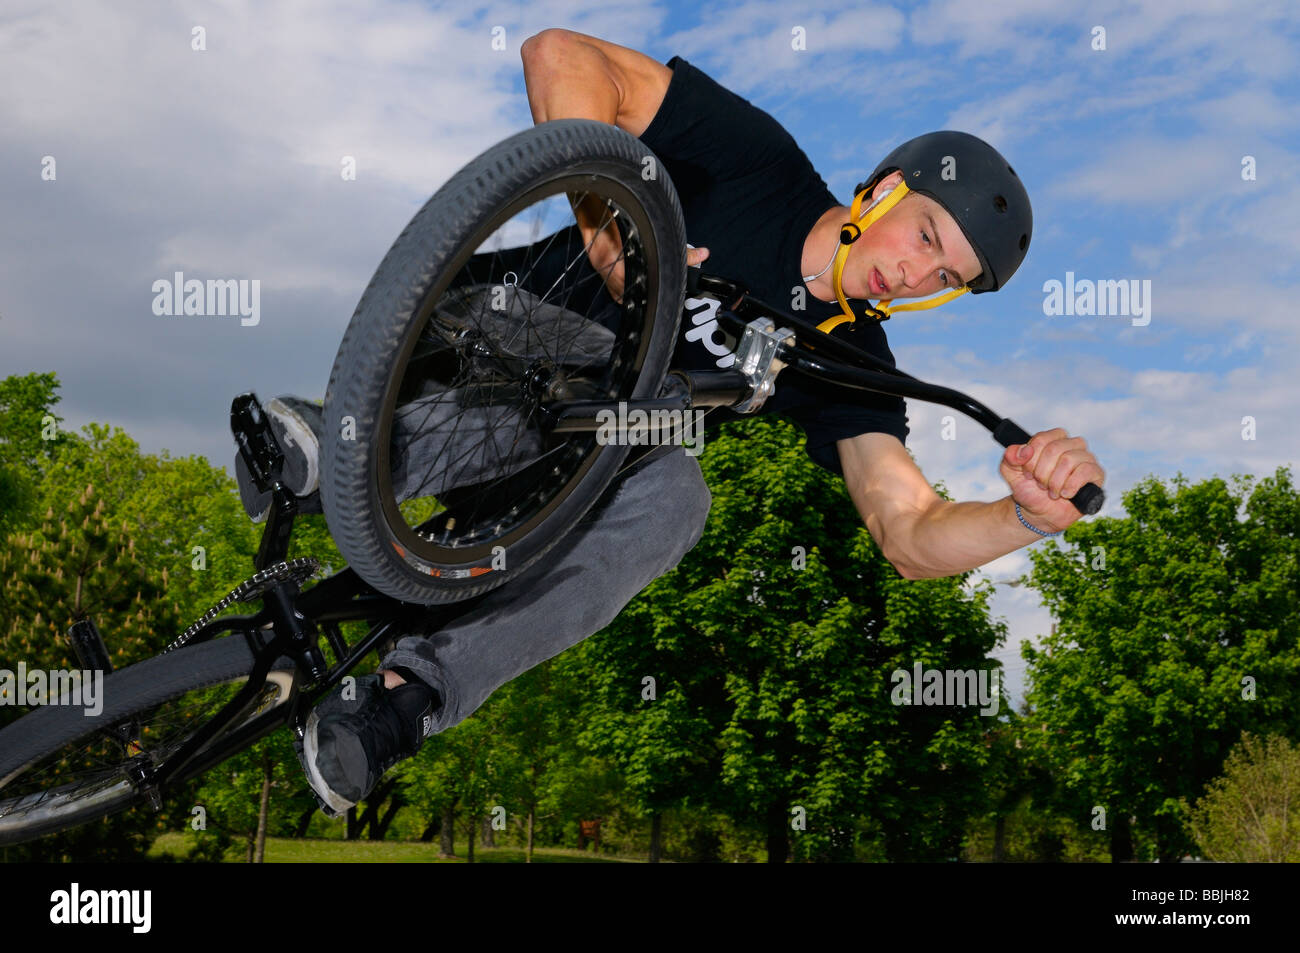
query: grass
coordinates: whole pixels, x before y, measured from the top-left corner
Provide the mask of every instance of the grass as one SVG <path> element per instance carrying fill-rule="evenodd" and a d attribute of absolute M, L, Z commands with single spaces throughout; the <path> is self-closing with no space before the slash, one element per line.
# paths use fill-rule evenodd
<path fill-rule="evenodd" d="M 457 844 L 457 857 L 442 857 L 438 844 L 403 841 L 351 841 L 316 839 L 267 838 L 265 859 L 267 863 L 465 863 L 465 844 Z M 534 863 L 615 863 L 640 862 L 642 858 L 598 856 L 589 851 L 558 848 L 534 848 Z M 149 852 L 150 859 L 185 859 L 194 846 L 193 835 L 186 833 L 166 833 L 157 838 Z M 475 863 L 524 863 L 526 851 L 520 847 L 475 848 Z M 244 862 L 243 846 L 227 855 L 226 862 Z"/>

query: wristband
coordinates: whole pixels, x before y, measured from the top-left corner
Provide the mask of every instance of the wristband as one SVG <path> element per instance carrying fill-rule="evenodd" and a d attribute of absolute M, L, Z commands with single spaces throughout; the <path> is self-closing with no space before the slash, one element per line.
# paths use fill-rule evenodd
<path fill-rule="evenodd" d="M 1026 521 L 1021 513 L 1020 503 L 1014 501 L 1015 507 L 1017 517 L 1024 526 L 1042 537 L 1050 537 L 1060 535 L 1063 531 L 1050 532 L 1045 532 L 1035 527 Z"/>

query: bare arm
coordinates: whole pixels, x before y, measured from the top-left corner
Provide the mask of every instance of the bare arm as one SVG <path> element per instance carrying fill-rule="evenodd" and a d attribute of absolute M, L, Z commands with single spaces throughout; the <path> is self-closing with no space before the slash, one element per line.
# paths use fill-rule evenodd
<path fill-rule="evenodd" d="M 992 503 L 947 501 L 938 496 L 899 440 L 889 434 L 871 433 L 837 442 L 848 493 L 883 554 L 904 578 L 914 579 L 951 576 L 979 566 L 1041 538 L 1018 522 L 1011 495 Z"/>
<path fill-rule="evenodd" d="M 521 47 L 527 93 L 535 123 L 564 118 L 589 118 L 616 125 L 638 137 L 650 124 L 664 98 L 672 76 L 670 69 L 643 53 L 586 35 L 562 29 L 548 29 L 528 38 Z"/>
<path fill-rule="evenodd" d="M 524 80 L 534 124 L 556 120 L 595 120 L 615 125 L 633 135 L 641 135 L 655 115 L 672 79 L 672 70 L 641 52 L 570 30 L 551 29 L 528 37 L 519 51 L 524 61 Z M 573 212 L 588 248 L 586 255 L 616 302 L 623 302 L 623 245 L 607 207 L 595 195 L 570 194 Z"/>
<path fill-rule="evenodd" d="M 650 124 L 663 101 L 672 77 L 672 70 L 640 52 L 576 32 L 553 28 L 529 37 L 521 46 L 526 88 L 535 125 L 555 119 L 576 118 L 592 119 L 615 125 L 635 136 L 640 136 Z M 621 303 L 624 280 L 621 241 L 604 204 L 593 196 L 572 195 L 575 217 L 588 248 L 587 255 L 594 269 L 600 274 L 614 300 Z M 688 250 L 687 264 L 700 264 L 708 255 L 707 248 Z"/>

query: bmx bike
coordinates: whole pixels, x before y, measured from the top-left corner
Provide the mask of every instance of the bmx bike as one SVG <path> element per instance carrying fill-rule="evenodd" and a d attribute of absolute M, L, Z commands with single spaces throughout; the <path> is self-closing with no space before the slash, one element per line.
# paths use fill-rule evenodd
<path fill-rule="evenodd" d="M 113 672 L 102 635 L 91 617 L 75 619 L 67 633 L 83 669 L 105 672 L 103 709 L 94 719 L 73 706 L 39 706 L 0 729 L 0 845 L 18 843 L 85 823 L 141 803 L 160 809 L 165 794 L 284 726 L 302 737 L 309 709 L 369 655 L 412 631 L 432 630 L 463 613 L 558 546 L 622 471 L 637 464 L 651 448 L 600 437 L 612 413 L 629 424 L 636 415 L 726 407 L 743 414 L 761 408 L 785 367 L 839 386 L 931 401 L 959 410 L 985 426 L 1004 447 L 1029 440 L 1027 432 L 960 392 L 918 380 L 810 323 L 755 299 L 739 283 L 686 266 L 683 214 L 667 174 L 644 175 L 652 154 L 637 139 L 613 126 L 588 120 L 558 120 L 518 133 L 485 152 L 449 180 L 419 211 L 389 249 L 364 292 L 342 340 L 326 392 L 321 450 L 321 500 L 328 527 L 349 566 L 323 579 L 316 558 L 286 559 L 299 500 L 282 483 L 283 454 L 254 394 L 236 396 L 231 409 L 232 435 L 253 479 L 273 500 L 254 563 L 255 573 L 152 658 Z M 727 370 L 687 371 L 671 366 L 686 290 L 719 300 L 718 320 L 738 337 L 735 364 Z M 1102 491 L 1090 483 L 1073 500 L 1082 513 L 1097 512 Z M 365 621 L 366 633 L 349 645 L 340 626 Z M 236 603 L 261 607 L 243 614 L 220 614 Z M 622 282 L 616 295 L 606 280 L 616 265 Z M 616 255 L 593 255 L 599 243 Z"/>

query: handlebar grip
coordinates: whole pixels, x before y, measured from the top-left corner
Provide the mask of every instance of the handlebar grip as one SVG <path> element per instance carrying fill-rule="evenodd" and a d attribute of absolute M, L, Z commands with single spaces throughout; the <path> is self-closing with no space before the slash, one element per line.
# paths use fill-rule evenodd
<path fill-rule="evenodd" d="M 1093 515 L 1100 510 L 1106 498 L 1102 488 L 1091 482 L 1084 485 L 1069 501 L 1084 515 Z M 995 440 L 1005 448 L 1012 445 L 1028 443 L 1032 436 L 1008 418 L 1003 418 L 992 432 Z"/>
<path fill-rule="evenodd" d="M 1088 482 L 1070 500 L 1083 515 L 1092 515 L 1098 512 L 1104 503 L 1105 499 L 1104 491 L 1094 483 Z"/>

